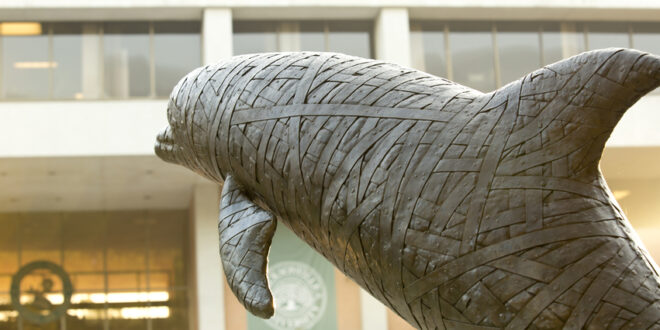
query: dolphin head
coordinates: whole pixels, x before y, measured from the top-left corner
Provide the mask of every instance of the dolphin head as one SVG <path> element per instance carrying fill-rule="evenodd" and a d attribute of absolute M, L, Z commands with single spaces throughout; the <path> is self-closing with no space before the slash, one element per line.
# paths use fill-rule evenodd
<path fill-rule="evenodd" d="M 168 126 L 158 134 L 154 148 L 157 156 L 165 161 L 183 166 L 213 181 L 222 182 L 224 175 L 222 175 L 218 166 L 214 166 L 211 158 L 215 154 L 209 152 L 209 124 L 208 115 L 196 101 L 201 88 L 200 83 L 206 70 L 202 67 L 191 72 L 179 81 L 171 93 L 167 108 Z"/>

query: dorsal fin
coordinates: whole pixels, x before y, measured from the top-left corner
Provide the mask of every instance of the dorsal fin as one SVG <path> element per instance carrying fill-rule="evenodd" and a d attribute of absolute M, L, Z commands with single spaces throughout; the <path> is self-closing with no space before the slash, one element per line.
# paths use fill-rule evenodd
<path fill-rule="evenodd" d="M 660 85 L 660 57 L 630 49 L 606 49 L 584 53 L 550 65 L 531 73 L 521 81 L 517 121 L 506 143 L 506 154 L 497 171 L 499 175 L 514 175 L 560 157 L 569 156 L 579 160 L 570 164 L 568 173 L 563 176 L 575 177 L 584 174 L 597 172 L 597 165 L 606 141 L 625 112 L 630 107 L 641 97 Z"/>
<path fill-rule="evenodd" d="M 272 294 L 269 289 L 266 274 L 268 253 L 276 227 L 276 221 L 272 214 L 258 206 L 247 196 L 232 175 L 228 175 L 224 183 L 221 202 L 220 219 L 218 227 L 220 239 L 220 250 L 224 271 L 230 288 L 238 299 L 252 314 L 267 319 L 273 315 L 274 309 Z"/>

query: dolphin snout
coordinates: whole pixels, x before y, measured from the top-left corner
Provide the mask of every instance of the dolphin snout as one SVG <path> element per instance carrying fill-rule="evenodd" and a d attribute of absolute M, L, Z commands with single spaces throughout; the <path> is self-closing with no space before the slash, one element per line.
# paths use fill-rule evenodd
<path fill-rule="evenodd" d="M 156 143 L 154 147 L 155 152 L 158 157 L 165 161 L 173 163 L 177 163 L 176 152 L 176 145 L 174 144 L 174 140 L 172 136 L 170 127 L 168 125 L 165 129 L 160 132 L 157 136 Z"/>

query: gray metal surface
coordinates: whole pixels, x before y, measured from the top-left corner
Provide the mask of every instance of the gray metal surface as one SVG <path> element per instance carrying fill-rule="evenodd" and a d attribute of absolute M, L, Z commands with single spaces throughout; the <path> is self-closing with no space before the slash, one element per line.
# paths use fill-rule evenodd
<path fill-rule="evenodd" d="M 240 56 L 190 72 L 174 89 L 168 109 L 169 127 L 159 135 L 155 151 L 162 159 L 185 166 L 217 182 L 225 182 L 219 226 L 223 264 L 231 288 L 248 310 L 262 317 L 272 316 L 273 308 L 265 271 L 268 251 L 277 218 L 353 280 L 417 328 L 540 328 L 660 328 L 660 281 L 654 263 L 635 240 L 630 225 L 612 197 L 597 167 L 604 144 L 622 114 L 640 97 L 660 84 L 660 57 L 629 50 L 611 49 L 584 53 L 533 72 L 493 93 L 483 93 L 422 72 L 386 63 L 332 53 L 275 53 Z"/>

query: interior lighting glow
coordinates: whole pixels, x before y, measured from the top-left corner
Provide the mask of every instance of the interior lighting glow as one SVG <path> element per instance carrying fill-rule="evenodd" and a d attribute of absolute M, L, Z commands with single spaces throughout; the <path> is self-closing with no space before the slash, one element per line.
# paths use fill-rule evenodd
<path fill-rule="evenodd" d="M 616 200 L 619 201 L 629 196 L 631 192 L 629 191 L 631 190 L 616 190 L 612 192 L 613 195 Z"/>
<path fill-rule="evenodd" d="M 104 293 L 74 293 L 71 298 L 71 303 L 75 304 L 87 302 L 91 302 L 96 304 L 111 303 L 124 303 L 147 302 L 165 302 L 170 300 L 169 292 L 165 291 L 155 291 L 151 292 L 114 292 L 106 294 Z M 58 305 L 64 303 L 64 296 L 60 293 L 53 293 L 49 294 L 46 294 L 46 298 L 54 305 Z M 22 294 L 20 300 L 22 304 L 29 304 L 34 300 L 34 296 L 31 294 Z"/>
<path fill-rule="evenodd" d="M 32 62 L 15 62 L 13 65 L 14 68 L 19 69 L 40 69 L 57 68 L 58 64 L 57 62 L 47 61 L 36 61 Z"/>
<path fill-rule="evenodd" d="M 166 291 L 155 291 L 153 292 L 114 292 L 106 294 L 104 293 L 77 293 L 72 296 L 71 302 L 75 304 L 83 302 L 90 302 L 100 304 L 107 302 L 110 303 L 121 303 L 144 302 L 164 302 L 169 300 L 169 293 Z"/>
<path fill-rule="evenodd" d="M 18 317 L 18 312 L 16 311 L 0 311 L 0 321 L 8 321 L 12 318 L 14 318 Z"/>
<path fill-rule="evenodd" d="M 42 33 L 42 24 L 35 22 L 5 22 L 0 24 L 0 35 L 13 36 L 38 35 Z"/>
<path fill-rule="evenodd" d="M 71 309 L 67 310 L 67 314 L 78 319 L 89 319 L 91 320 L 102 319 L 106 317 L 110 319 L 144 319 L 148 318 L 155 319 L 161 319 L 170 317 L 170 308 L 165 306 L 155 306 L 151 307 L 138 307 L 116 308 L 110 308 L 106 310 L 82 309 Z"/>
<path fill-rule="evenodd" d="M 122 319 L 145 319 L 143 318 L 157 319 L 168 318 L 170 315 L 170 311 L 169 307 L 163 306 L 159 306 L 157 307 L 139 307 L 121 308 L 120 312 Z"/>

